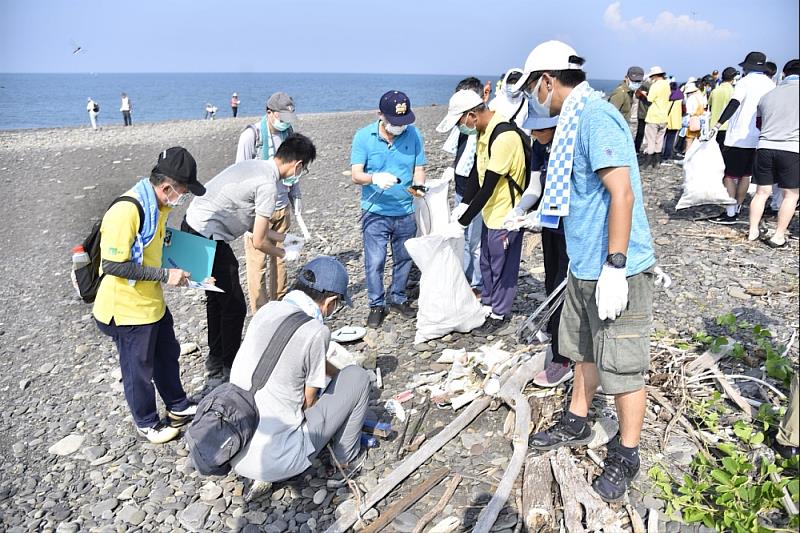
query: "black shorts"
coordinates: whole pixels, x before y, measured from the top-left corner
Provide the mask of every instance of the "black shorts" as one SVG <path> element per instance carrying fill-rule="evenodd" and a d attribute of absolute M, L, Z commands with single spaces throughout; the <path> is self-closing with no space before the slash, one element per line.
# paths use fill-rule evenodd
<path fill-rule="evenodd" d="M 725 176 L 738 178 L 751 176 L 753 172 L 754 161 L 756 148 L 745 148 L 726 146 L 722 153 L 725 166 Z"/>
<path fill-rule="evenodd" d="M 795 189 L 800 188 L 800 154 L 788 151 L 762 148 L 757 150 L 755 160 L 755 164 L 753 182 L 758 185 L 765 186 L 776 184 L 783 189 Z"/>

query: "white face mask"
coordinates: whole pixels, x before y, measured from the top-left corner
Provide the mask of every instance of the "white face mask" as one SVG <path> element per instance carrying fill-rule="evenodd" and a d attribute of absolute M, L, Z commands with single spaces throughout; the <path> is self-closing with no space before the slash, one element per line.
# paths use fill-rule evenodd
<path fill-rule="evenodd" d="M 407 125 L 396 126 L 391 124 L 387 121 L 383 121 L 384 129 L 390 134 L 394 136 L 399 136 L 407 129 Z"/>
<path fill-rule="evenodd" d="M 550 109 L 554 89 L 549 90 L 544 102 L 538 102 L 538 93 L 544 76 L 541 76 L 530 93 L 525 92 L 528 97 L 529 115 L 544 117 L 551 117 Z"/>
<path fill-rule="evenodd" d="M 179 207 L 185 203 L 189 196 L 189 193 L 185 193 L 179 194 L 174 188 L 170 186 L 170 189 L 179 196 L 173 201 L 169 200 L 169 195 L 167 197 L 166 206 L 173 208 Z"/>

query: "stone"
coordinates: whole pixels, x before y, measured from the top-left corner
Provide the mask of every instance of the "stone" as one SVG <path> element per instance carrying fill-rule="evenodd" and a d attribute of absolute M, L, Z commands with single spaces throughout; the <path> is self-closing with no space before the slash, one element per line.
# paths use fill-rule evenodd
<path fill-rule="evenodd" d="M 127 505 L 119 512 L 117 516 L 124 522 L 128 523 L 132 525 L 137 526 L 143 522 L 146 517 L 146 513 L 134 505 Z"/>
<path fill-rule="evenodd" d="M 67 456 L 77 451 L 81 446 L 84 440 L 84 436 L 76 434 L 70 434 L 51 446 L 48 450 L 48 453 L 60 456 Z"/>
<path fill-rule="evenodd" d="M 200 502 L 194 502 L 178 514 L 178 519 L 181 525 L 182 525 L 191 531 L 200 531 L 202 530 L 211 508 L 206 503 Z"/>
<path fill-rule="evenodd" d="M 730 296 L 737 299 L 748 300 L 752 297 L 746 293 L 741 287 L 737 286 L 729 286 L 727 291 Z"/>
<path fill-rule="evenodd" d="M 102 501 L 96 504 L 91 508 L 91 512 L 93 516 L 101 516 L 107 511 L 112 511 L 119 505 L 119 501 L 115 498 L 109 498 Z"/>
<path fill-rule="evenodd" d="M 406 511 L 397 516 L 392 523 L 395 530 L 401 533 L 412 533 L 418 521 L 418 517 L 412 512 Z"/>
<path fill-rule="evenodd" d="M 285 493 L 285 488 L 281 487 L 272 492 L 272 493 L 270 497 L 272 501 L 278 501 L 282 499 Z"/>
<path fill-rule="evenodd" d="M 254 524 L 259 525 L 264 523 L 267 518 L 267 514 L 263 512 L 253 510 L 255 511 L 249 511 L 243 515 L 247 519 L 250 524 Z"/>
<path fill-rule="evenodd" d="M 223 491 L 221 487 L 210 481 L 201 487 L 199 494 L 201 500 L 208 502 L 215 500 L 221 496 Z"/>
<path fill-rule="evenodd" d="M 587 445 L 589 449 L 596 449 L 606 444 L 618 433 L 619 425 L 617 421 L 608 417 L 604 417 L 596 420 L 593 426 L 593 437 L 589 444 Z"/>
<path fill-rule="evenodd" d="M 324 501 L 327 496 L 327 490 L 323 488 L 320 489 L 314 493 L 313 498 L 313 503 L 317 505 L 319 505 Z"/>
<path fill-rule="evenodd" d="M 31 382 L 31 380 L 26 378 L 19 381 L 19 385 L 20 389 L 24 391 L 30 384 Z"/>
<path fill-rule="evenodd" d="M 120 500 L 128 500 L 132 498 L 133 494 L 137 487 L 135 485 L 131 485 L 122 490 L 118 496 L 116 497 Z"/>
<path fill-rule="evenodd" d="M 352 499 L 348 499 L 339 504 L 335 511 L 335 516 L 337 520 L 342 517 L 356 512 L 356 502 Z"/>
<path fill-rule="evenodd" d="M 38 369 L 39 373 L 43 374 L 47 374 L 51 372 L 55 366 L 54 363 L 48 362 L 46 362 L 39 366 Z"/>
<path fill-rule="evenodd" d="M 83 450 L 83 456 L 90 461 L 94 461 L 102 457 L 106 454 L 106 448 L 102 446 L 91 446 Z"/>
<path fill-rule="evenodd" d="M 180 343 L 180 355 L 183 356 L 199 351 L 200 349 L 197 343 L 191 342 L 186 343 Z"/>

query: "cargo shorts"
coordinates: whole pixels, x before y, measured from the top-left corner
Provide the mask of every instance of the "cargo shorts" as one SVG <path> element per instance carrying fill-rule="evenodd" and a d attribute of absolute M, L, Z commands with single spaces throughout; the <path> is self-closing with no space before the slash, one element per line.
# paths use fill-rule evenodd
<path fill-rule="evenodd" d="M 627 307 L 616 320 L 600 320 L 595 297 L 597 280 L 580 280 L 569 274 L 559 330 L 559 348 L 562 354 L 574 361 L 596 364 L 600 382 L 604 392 L 608 394 L 619 394 L 635 391 L 644 387 L 644 374 L 649 370 L 654 284 L 654 276 L 652 267 L 646 271 L 627 278 L 629 291 Z"/>

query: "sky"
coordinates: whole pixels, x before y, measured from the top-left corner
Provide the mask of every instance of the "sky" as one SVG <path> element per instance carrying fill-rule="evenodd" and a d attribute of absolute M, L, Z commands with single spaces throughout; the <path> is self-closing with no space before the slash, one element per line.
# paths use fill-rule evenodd
<path fill-rule="evenodd" d="M 738 64 L 750 50 L 761 50 L 780 66 L 799 55 L 798 0 L 711 0 L 705 1 L 563 0 L 544 2 L 540 0 L 410 0 L 389 2 L 370 0 L 293 0 L 280 2 L 264 0 L 135 0 L 127 2 L 88 0 L 0 0 L 0 73 L 41 72 L 327 72 L 447 74 L 499 74 L 514 66 L 521 66 L 534 45 L 549 39 L 564 40 L 586 59 L 585 69 L 591 78 L 621 79 L 629 65 L 660 66 L 679 79 Z"/>

